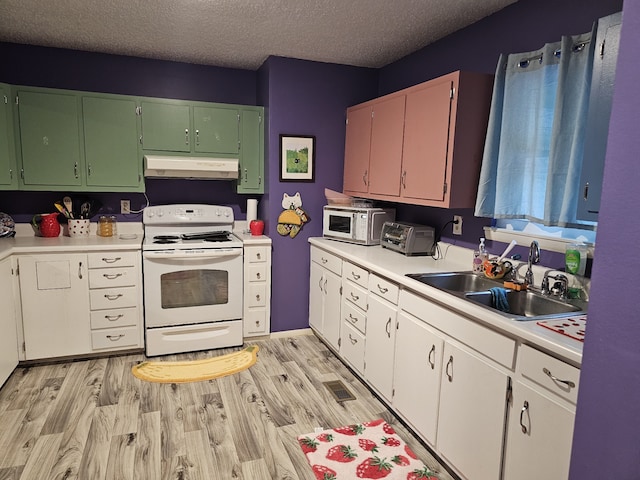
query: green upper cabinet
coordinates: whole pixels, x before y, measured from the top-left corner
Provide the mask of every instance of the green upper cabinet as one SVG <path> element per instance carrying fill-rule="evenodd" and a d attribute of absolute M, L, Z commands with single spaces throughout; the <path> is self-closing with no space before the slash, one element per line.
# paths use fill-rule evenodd
<path fill-rule="evenodd" d="M 254 107 L 240 109 L 241 123 L 240 166 L 240 176 L 238 180 L 237 189 L 237 193 L 252 193 L 259 194 L 264 193 L 264 138 L 263 107 Z"/>
<path fill-rule="evenodd" d="M 133 98 L 100 97 L 93 97 L 87 96 L 82 98 L 82 116 L 84 131 L 84 147 L 87 185 L 101 191 L 127 188 L 135 190 L 143 188 L 142 177 L 142 158 L 139 146 L 137 104 Z"/>
<path fill-rule="evenodd" d="M 72 92 L 67 93 L 62 91 L 51 92 L 24 90 L 17 90 L 19 138 L 19 146 L 22 162 L 21 185 L 29 189 L 49 189 L 54 186 L 63 187 L 82 186 L 81 130 L 79 124 L 79 114 L 78 97 Z"/>
<path fill-rule="evenodd" d="M 237 155 L 239 148 L 239 116 L 237 108 L 206 107 L 202 106 L 193 106 L 194 131 L 195 139 L 194 151 L 200 153 L 211 153 Z"/>
<path fill-rule="evenodd" d="M 142 146 L 144 150 L 159 152 L 200 155 L 237 155 L 239 148 L 239 126 L 238 109 L 232 106 L 215 106 L 198 102 L 143 100 L 141 104 L 142 110 Z"/>
<path fill-rule="evenodd" d="M 10 86 L 4 84 L 0 84 L 0 190 L 7 190 L 16 189 L 18 185 L 18 177 L 16 163 L 15 149 L 13 135 L 13 120 L 11 104 L 11 95 Z"/>

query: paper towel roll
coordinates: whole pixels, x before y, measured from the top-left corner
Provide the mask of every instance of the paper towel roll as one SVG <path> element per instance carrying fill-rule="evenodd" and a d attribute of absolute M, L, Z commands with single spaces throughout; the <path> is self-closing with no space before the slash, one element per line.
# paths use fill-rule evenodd
<path fill-rule="evenodd" d="M 258 201 L 254 199 L 248 199 L 247 202 L 246 218 L 247 224 L 253 220 L 257 220 L 257 209 Z"/>

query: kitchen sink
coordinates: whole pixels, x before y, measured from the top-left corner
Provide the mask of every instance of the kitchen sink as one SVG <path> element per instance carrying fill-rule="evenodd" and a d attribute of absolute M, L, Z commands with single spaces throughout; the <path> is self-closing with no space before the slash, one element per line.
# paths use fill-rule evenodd
<path fill-rule="evenodd" d="M 563 316 L 566 314 L 576 314 L 582 311 L 582 307 L 530 291 L 516 291 L 510 290 L 505 294 L 509 308 L 508 312 L 502 312 L 496 309 L 493 305 L 493 301 L 491 292 L 480 292 L 466 293 L 465 298 L 494 309 L 499 313 L 512 317 L 534 317 Z"/>
<path fill-rule="evenodd" d="M 585 314 L 587 309 L 587 303 L 576 300 L 564 301 L 552 296 L 542 295 L 539 291 L 533 290 L 518 291 L 507 289 L 506 298 L 509 307 L 507 312 L 502 311 L 495 307 L 491 289 L 495 287 L 503 287 L 503 282 L 494 280 L 469 272 L 451 272 L 445 273 L 408 274 L 406 276 L 425 284 L 439 289 L 489 309 L 501 315 L 517 320 L 537 320 L 549 318 L 554 318 Z"/>
<path fill-rule="evenodd" d="M 471 272 L 455 272 L 453 273 L 440 273 L 418 274 L 407 274 L 406 276 L 417 280 L 425 284 L 436 288 L 453 292 L 471 292 L 486 291 L 494 287 L 499 287 L 504 284 L 478 275 Z"/>

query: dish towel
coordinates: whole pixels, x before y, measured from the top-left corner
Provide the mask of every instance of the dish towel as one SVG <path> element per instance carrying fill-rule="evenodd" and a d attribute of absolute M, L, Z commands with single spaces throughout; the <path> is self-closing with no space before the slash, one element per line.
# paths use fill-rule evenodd
<path fill-rule="evenodd" d="M 489 290 L 492 296 L 492 306 L 500 311 L 505 312 L 509 312 L 509 306 L 507 298 L 507 294 L 508 290 L 504 288 L 500 287 L 494 287 Z"/>

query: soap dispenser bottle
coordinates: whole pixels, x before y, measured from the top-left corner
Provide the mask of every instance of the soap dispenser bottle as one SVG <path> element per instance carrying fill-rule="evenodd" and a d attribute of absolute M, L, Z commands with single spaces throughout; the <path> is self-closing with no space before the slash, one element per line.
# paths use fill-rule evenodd
<path fill-rule="evenodd" d="M 480 238 L 480 242 L 477 250 L 473 251 L 473 261 L 472 268 L 473 272 L 479 275 L 484 272 L 483 263 L 488 259 L 488 255 L 485 248 L 484 241 L 485 243 L 485 238 Z"/>

